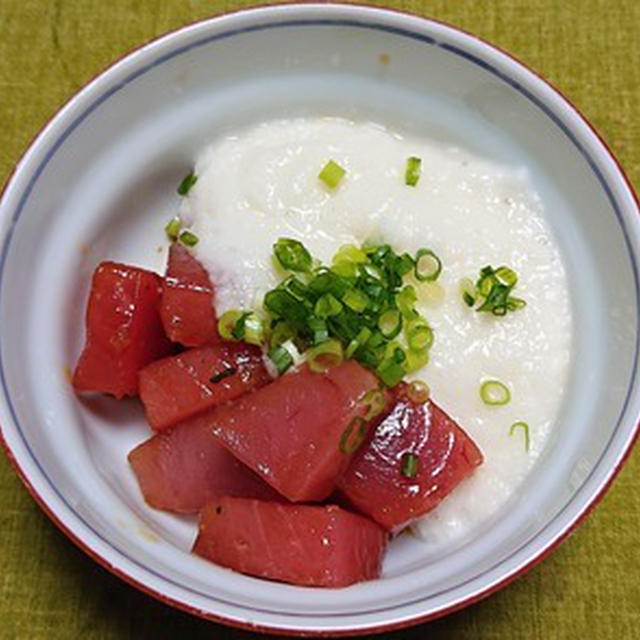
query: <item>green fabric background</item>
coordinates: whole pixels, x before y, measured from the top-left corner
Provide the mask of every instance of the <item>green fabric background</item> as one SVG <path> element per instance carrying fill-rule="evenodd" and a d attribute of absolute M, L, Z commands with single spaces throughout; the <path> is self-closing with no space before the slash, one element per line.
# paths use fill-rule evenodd
<path fill-rule="evenodd" d="M 635 453 L 598 509 L 560 549 L 519 581 L 479 604 L 431 624 L 386 635 L 390 638 L 638 638 L 640 629 L 640 454 Z M 558 86 L 586 115 L 612 147 L 633 182 L 640 185 L 640 38 L 640 2 L 636 0 L 536 0 L 446 1 L 392 0 L 385 4 L 456 24 L 508 50 Z M 46 519 L 24 489 L 4 458 L 0 455 L 0 638 L 250 638 L 253 634 L 227 629 L 167 608 L 116 579 L 79 551 Z M 115 59 L 142 42 L 199 18 L 253 4 L 249 2 L 182 0 L 0 0 L 0 180 L 5 178 L 40 127 L 78 88 Z"/>

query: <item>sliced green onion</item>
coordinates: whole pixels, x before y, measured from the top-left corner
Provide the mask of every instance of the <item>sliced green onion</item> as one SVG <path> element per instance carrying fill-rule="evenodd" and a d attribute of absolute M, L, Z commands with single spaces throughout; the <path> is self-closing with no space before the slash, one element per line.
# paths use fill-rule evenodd
<path fill-rule="evenodd" d="M 218 373 L 213 375 L 209 380 L 210 383 L 215 384 L 226 378 L 231 376 L 237 373 L 237 369 L 232 367 L 228 367 L 222 371 Z"/>
<path fill-rule="evenodd" d="M 372 348 L 376 348 L 381 346 L 385 344 L 385 340 L 383 335 L 379 332 L 373 332 L 371 336 L 367 342 L 367 347 Z"/>
<path fill-rule="evenodd" d="M 421 158 L 413 156 L 408 158 L 406 162 L 405 173 L 405 184 L 409 186 L 415 186 L 418 182 L 420 177 L 421 169 Z"/>
<path fill-rule="evenodd" d="M 400 333 L 402 326 L 402 317 L 400 313 L 397 309 L 390 309 L 382 314 L 378 319 L 378 327 L 383 336 L 388 339 L 393 339 Z"/>
<path fill-rule="evenodd" d="M 361 313 L 366 309 L 370 302 L 368 296 L 360 290 L 354 288 L 347 291 L 342 297 L 342 302 L 348 307 L 357 313 Z"/>
<path fill-rule="evenodd" d="M 289 238 L 279 238 L 273 246 L 274 253 L 281 265 L 286 269 L 297 272 L 307 272 L 311 269 L 312 261 L 311 255 L 301 242 L 297 240 Z"/>
<path fill-rule="evenodd" d="M 358 273 L 358 264 L 351 262 L 343 261 L 332 265 L 331 271 L 340 276 L 349 279 L 353 279 L 357 277 Z"/>
<path fill-rule="evenodd" d="M 401 381 L 405 374 L 406 370 L 402 363 L 398 363 L 395 359 L 389 358 L 391 359 L 386 359 L 377 367 L 376 372 L 383 383 L 388 387 L 392 387 L 396 385 Z"/>
<path fill-rule="evenodd" d="M 329 338 L 329 333 L 327 323 L 324 319 L 313 316 L 308 319 L 308 326 L 312 336 L 313 344 L 318 345 L 328 340 Z"/>
<path fill-rule="evenodd" d="M 292 276 L 286 280 L 279 286 L 287 291 L 293 295 L 298 301 L 302 301 L 307 298 L 308 290 L 306 285 L 294 276 Z"/>
<path fill-rule="evenodd" d="M 460 280 L 459 287 L 463 300 L 467 306 L 472 307 L 474 306 L 477 298 L 477 293 L 476 286 L 470 278 L 464 278 Z"/>
<path fill-rule="evenodd" d="M 359 348 L 366 344 L 372 334 L 371 330 L 367 327 L 363 327 L 357 335 L 357 336 L 350 341 L 345 352 L 345 357 L 348 359 L 352 357 L 356 352 Z"/>
<path fill-rule="evenodd" d="M 420 380 L 415 380 L 408 385 L 407 390 L 407 397 L 413 402 L 417 404 L 423 404 L 427 402 L 430 396 L 430 389 L 426 383 Z"/>
<path fill-rule="evenodd" d="M 274 246 L 274 262 L 276 266 L 306 272 L 305 276 L 291 275 L 264 296 L 263 305 L 271 331 L 268 342 L 271 348 L 293 346 L 288 350 L 296 366 L 303 351 L 311 369 L 321 371 L 341 362 L 343 358 L 356 358 L 360 363 L 374 371 L 386 386 L 395 386 L 407 372 L 419 370 L 428 362 L 434 332 L 416 310 L 418 297 L 415 286 L 404 284 L 404 277 L 414 271 L 425 281 L 420 290 L 422 297 L 425 287 L 439 287 L 432 279 L 437 277 L 441 265 L 432 252 L 421 250 L 417 257 L 419 265 L 409 253 L 398 254 L 387 244 L 359 248 L 354 245 L 343 245 L 335 255 L 330 268 L 319 264 L 314 270 L 314 260 L 301 243 L 282 237 Z M 399 343 L 396 338 L 404 328 L 405 334 Z M 239 320 L 246 325 L 247 316 Z M 238 327 L 236 337 L 243 332 Z"/>
<path fill-rule="evenodd" d="M 429 360 L 429 350 L 425 349 L 421 351 L 416 351 L 410 349 L 406 351 L 406 360 L 404 364 L 407 373 L 413 373 L 420 370 L 428 364 Z"/>
<path fill-rule="evenodd" d="M 510 296 L 507 300 L 506 306 L 509 311 L 513 311 L 521 309 L 526 306 L 526 302 L 524 299 L 518 298 L 514 296 Z"/>
<path fill-rule="evenodd" d="M 415 289 L 412 285 L 406 285 L 395 295 L 395 300 L 397 307 L 405 318 L 409 318 L 409 319 L 418 317 L 418 313 L 415 311 L 414 306 L 417 300 L 417 295 Z"/>
<path fill-rule="evenodd" d="M 434 337 L 432 329 L 422 320 L 416 320 L 409 323 L 405 330 L 405 333 L 408 345 L 411 350 L 416 351 L 429 350 L 433 343 Z"/>
<path fill-rule="evenodd" d="M 392 261 L 393 265 L 393 271 L 401 278 L 407 274 L 413 269 L 415 268 L 416 264 L 415 260 L 407 253 L 405 253 L 400 256 L 398 256 Z"/>
<path fill-rule="evenodd" d="M 509 311 L 515 311 L 523 308 L 527 304 L 524 300 L 511 295 L 513 289 L 518 281 L 518 275 L 511 269 L 503 265 L 494 270 L 490 265 L 480 269 L 480 275 L 475 285 L 475 292 L 465 278 L 464 289 L 461 285 L 461 293 L 466 304 L 471 307 L 475 305 L 479 297 L 480 302 L 475 311 L 489 312 L 497 316 L 504 316 Z"/>
<path fill-rule="evenodd" d="M 379 389 L 372 389 L 365 394 L 360 402 L 366 407 L 366 412 L 363 418 L 367 421 L 371 420 L 382 413 L 385 409 L 387 405 L 387 397 L 384 392 Z"/>
<path fill-rule="evenodd" d="M 500 283 L 509 287 L 514 287 L 518 280 L 517 274 L 513 270 L 505 266 L 501 266 L 495 270 L 494 274 Z"/>
<path fill-rule="evenodd" d="M 520 429 L 523 431 L 524 437 L 525 450 L 529 453 L 530 447 L 530 431 L 528 423 L 521 421 L 517 421 L 511 425 L 509 431 L 509 435 L 513 436 L 516 429 Z"/>
<path fill-rule="evenodd" d="M 332 261 L 334 265 L 344 262 L 355 263 L 357 264 L 366 263 L 368 259 L 366 254 L 363 250 L 352 244 L 341 245 L 338 251 L 334 256 Z"/>
<path fill-rule="evenodd" d="M 511 400 L 511 393 L 507 386 L 498 380 L 487 380 L 480 386 L 480 397 L 485 404 L 492 406 L 500 406 L 505 405 Z"/>
<path fill-rule="evenodd" d="M 361 446 L 365 439 L 368 431 L 367 423 L 364 418 L 356 415 L 349 423 L 341 435 L 339 442 L 339 448 L 341 452 L 349 455 L 353 453 Z"/>
<path fill-rule="evenodd" d="M 412 478 L 416 476 L 418 471 L 419 463 L 419 459 L 417 455 L 413 453 L 406 453 L 402 455 L 401 471 L 402 475 L 408 478 Z"/>
<path fill-rule="evenodd" d="M 306 322 L 309 313 L 305 305 L 298 300 L 290 293 L 282 289 L 275 289 L 268 292 L 265 296 L 263 302 L 264 307 L 276 317 L 280 317 L 294 325 L 300 326 Z"/>
<path fill-rule="evenodd" d="M 280 320 L 273 328 L 269 337 L 269 345 L 272 347 L 280 345 L 289 340 L 295 337 L 295 330 L 286 322 Z"/>
<path fill-rule="evenodd" d="M 192 172 L 184 177 L 177 189 L 178 194 L 182 196 L 186 196 L 197 181 L 197 176 Z"/>
<path fill-rule="evenodd" d="M 320 295 L 326 293 L 330 293 L 337 298 L 341 298 L 344 294 L 352 285 L 348 280 L 329 270 L 323 268 L 319 270 L 309 283 L 308 287 L 313 294 Z"/>
<path fill-rule="evenodd" d="M 187 230 L 185 230 L 180 233 L 179 237 L 179 241 L 186 246 L 191 247 L 195 246 L 199 241 L 198 236 Z"/>
<path fill-rule="evenodd" d="M 321 318 L 327 318 L 338 314 L 342 311 L 343 307 L 342 303 L 333 295 L 330 293 L 326 293 L 319 298 L 316 302 L 314 309 L 316 315 Z"/>
<path fill-rule="evenodd" d="M 218 332 L 224 340 L 234 340 L 233 332 L 239 319 L 243 316 L 243 312 L 236 310 L 231 310 L 224 313 L 218 320 Z"/>
<path fill-rule="evenodd" d="M 276 369 L 279 375 L 281 375 L 293 365 L 293 358 L 290 352 L 282 345 L 278 345 L 269 350 L 267 355 Z"/>
<path fill-rule="evenodd" d="M 342 344 L 337 340 L 331 339 L 308 350 L 307 355 L 307 362 L 311 370 L 315 372 L 323 372 L 342 363 L 343 359 L 343 351 Z"/>
<path fill-rule="evenodd" d="M 265 334 L 264 325 L 260 317 L 254 313 L 249 313 L 244 320 L 244 332 L 242 339 L 249 344 L 262 345 L 265 339 Z"/>
<path fill-rule="evenodd" d="M 414 273 L 417 280 L 422 282 L 427 281 L 436 281 L 442 270 L 442 263 L 438 256 L 431 250 L 422 248 L 416 253 Z"/>
<path fill-rule="evenodd" d="M 346 172 L 344 168 L 343 168 L 333 160 L 329 160 L 317 177 L 330 189 L 335 189 L 339 184 L 343 178 Z"/>
<path fill-rule="evenodd" d="M 237 319 L 231 331 L 231 337 L 235 340 L 239 341 L 244 339 L 245 333 L 245 326 L 247 318 L 251 315 L 251 312 L 245 312 L 240 315 Z"/>
<path fill-rule="evenodd" d="M 169 240 L 173 241 L 177 240 L 180 234 L 181 226 L 181 219 L 178 217 L 174 217 L 166 224 L 165 228 L 165 232 Z"/>

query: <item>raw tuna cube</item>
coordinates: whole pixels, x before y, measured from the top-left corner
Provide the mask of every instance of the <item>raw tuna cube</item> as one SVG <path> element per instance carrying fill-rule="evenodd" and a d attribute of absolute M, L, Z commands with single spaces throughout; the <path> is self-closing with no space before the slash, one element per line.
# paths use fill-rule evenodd
<path fill-rule="evenodd" d="M 207 505 L 201 514 L 198 537 L 194 546 L 194 552 L 216 563 L 246 574 L 305 586 L 328 587 L 344 587 L 359 581 L 375 579 L 379 576 L 388 536 L 382 528 L 368 519 L 348 512 L 336 506 L 318 506 L 283 504 L 254 500 L 225 497 Z"/>
<path fill-rule="evenodd" d="M 143 269 L 112 262 L 103 262 L 97 268 L 93 276 L 86 316 L 86 342 L 73 376 L 73 385 L 76 391 L 96 391 L 111 394 L 118 398 L 128 395 L 136 395 L 138 388 L 138 371 L 147 364 L 172 352 L 173 348 L 164 333 L 159 314 L 162 279 L 157 275 Z"/>
<path fill-rule="evenodd" d="M 407 384 L 400 384 L 394 391 L 394 403 L 389 414 L 373 430 L 369 441 L 356 452 L 347 471 L 340 479 L 339 486 L 346 498 L 357 510 L 373 519 L 390 531 L 397 531 L 434 508 L 483 462 L 483 456 L 471 438 L 443 411 L 432 401 L 422 404 L 411 401 L 407 395 Z M 403 474 L 403 465 L 409 474 L 407 455 L 417 455 L 417 468 L 413 478 Z"/>
<path fill-rule="evenodd" d="M 161 315 L 166 335 L 173 341 L 189 347 L 200 346 L 220 340 L 217 330 L 217 321 L 214 309 L 214 289 L 207 272 L 191 253 L 183 246 L 174 242 L 169 249 L 169 257 L 162 295 Z"/>
<path fill-rule="evenodd" d="M 377 388 L 377 378 L 352 359 L 324 373 L 313 373 L 305 366 L 230 404 L 216 408 L 210 414 L 202 414 L 202 419 L 210 424 L 212 434 L 239 459 L 255 471 L 289 500 L 296 502 L 324 500 L 332 491 L 336 480 L 347 467 L 352 452 L 345 452 L 341 442 L 345 434 L 349 434 L 349 443 L 360 427 L 354 427 L 354 419 L 367 412 L 362 397 L 369 391 Z"/>
<path fill-rule="evenodd" d="M 186 423 L 169 431 L 154 436 L 131 451 L 128 457 L 146 501 L 151 507 L 178 513 L 196 513 L 210 501 L 224 495 L 258 498 L 273 500 L 283 500 L 274 490 L 233 456 L 212 437 L 207 424 Z"/>
<path fill-rule="evenodd" d="M 261 349 L 242 343 L 227 343 L 188 350 L 177 355 L 153 362 L 139 372 L 139 391 L 150 426 L 156 430 L 163 430 L 206 409 L 229 401 L 253 389 L 261 387 L 272 381 L 263 364 Z"/>

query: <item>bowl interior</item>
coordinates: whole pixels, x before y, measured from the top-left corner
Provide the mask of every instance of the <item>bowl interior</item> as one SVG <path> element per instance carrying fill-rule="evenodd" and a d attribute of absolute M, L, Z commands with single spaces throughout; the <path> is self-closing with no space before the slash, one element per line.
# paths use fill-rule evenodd
<path fill-rule="evenodd" d="M 3 434 L 24 470 L 67 525 L 114 564 L 153 588 L 203 611 L 270 625 L 329 629 L 390 620 L 442 609 L 513 572 L 570 525 L 609 473 L 630 435 L 638 406 L 633 394 L 637 359 L 638 293 L 634 254 L 638 231 L 629 194 L 591 133 L 554 93 L 511 61 L 469 37 L 442 26 L 382 12 L 308 7 L 248 13 L 200 25 L 137 52 L 80 95 L 54 122 L 25 159 L 2 203 L 3 251 L 0 266 L 0 326 Z M 123 260 L 162 271 L 167 253 L 162 224 L 178 210 L 175 188 L 205 141 L 237 127 L 273 117 L 305 114 L 334 115 L 370 119 L 468 148 L 492 160 L 527 166 L 567 266 L 574 316 L 574 342 L 570 381 L 558 426 L 546 452 L 513 500 L 468 538 L 453 542 L 434 557 L 415 539 L 403 535 L 392 544 L 381 581 L 361 584 L 340 592 L 305 589 L 258 581 L 211 565 L 188 554 L 194 533 L 193 521 L 146 509 L 126 461 L 126 453 L 149 434 L 136 402 L 93 398 L 78 402 L 67 378 L 82 345 L 84 308 L 91 272 L 101 259 Z"/>

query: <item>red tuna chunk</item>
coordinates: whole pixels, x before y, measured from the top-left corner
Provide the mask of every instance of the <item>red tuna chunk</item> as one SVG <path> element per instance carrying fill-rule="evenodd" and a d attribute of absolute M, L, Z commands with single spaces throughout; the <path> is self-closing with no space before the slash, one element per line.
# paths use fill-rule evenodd
<path fill-rule="evenodd" d="M 173 341 L 189 347 L 201 346 L 213 342 L 218 342 L 217 321 L 214 308 L 214 289 L 207 272 L 191 253 L 183 246 L 174 242 L 170 248 L 167 269 L 163 287 L 162 298 L 161 315 L 166 335 Z"/>
<path fill-rule="evenodd" d="M 195 553 L 223 566 L 251 575 L 305 586 L 328 587 L 345 587 L 356 582 L 378 578 L 388 536 L 382 528 L 366 518 L 348 512 L 336 506 L 319 506 L 284 504 L 254 500 L 226 497 L 208 504 L 201 514 L 198 537 L 193 548 Z"/>
<path fill-rule="evenodd" d="M 254 473 L 240 462 L 214 439 L 206 424 L 186 423 L 172 430 L 156 435 L 143 443 L 130 452 L 128 458 L 146 501 L 151 507 L 178 513 L 196 513 L 210 501 L 223 495 L 281 500 L 280 496 Z"/>
<path fill-rule="evenodd" d="M 73 385 L 77 392 L 96 391 L 111 394 L 118 398 L 136 394 L 138 389 L 138 371 L 152 361 L 167 355 L 172 352 L 172 347 L 163 330 L 159 314 L 162 279 L 157 275 L 143 269 L 112 262 L 103 262 L 98 266 L 93 275 L 86 316 L 86 343 L 76 367 L 73 378 Z"/>
<path fill-rule="evenodd" d="M 295 502 L 323 500 L 333 491 L 337 477 L 343 473 L 350 459 L 350 454 L 341 451 L 340 442 L 344 432 L 352 430 L 353 419 L 366 413 L 362 396 L 379 385 L 376 377 L 352 359 L 324 373 L 313 373 L 305 365 L 297 371 L 285 375 L 268 385 L 198 418 L 210 424 L 212 433 L 237 457 L 256 472 L 288 499 Z"/>
<path fill-rule="evenodd" d="M 253 389 L 259 388 L 272 381 L 263 364 L 261 349 L 242 343 L 226 343 L 194 349 L 153 362 L 139 372 L 139 391 L 150 426 L 156 430 L 163 430 L 206 409 L 229 401 Z M 216 375 L 221 378 L 217 381 L 211 381 Z"/>
<path fill-rule="evenodd" d="M 394 403 L 389 414 L 373 430 L 369 441 L 355 453 L 347 471 L 339 481 L 339 487 L 348 500 L 357 510 L 373 519 L 390 531 L 396 531 L 434 508 L 483 462 L 483 456 L 471 438 L 441 409 L 432 401 L 422 404 L 414 402 L 407 397 L 407 384 L 401 384 L 394 391 Z M 417 471 L 413 477 L 406 477 L 402 470 L 409 454 L 417 455 Z"/>

